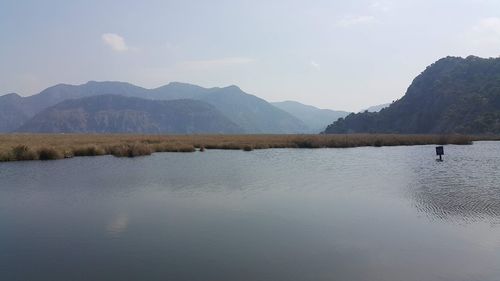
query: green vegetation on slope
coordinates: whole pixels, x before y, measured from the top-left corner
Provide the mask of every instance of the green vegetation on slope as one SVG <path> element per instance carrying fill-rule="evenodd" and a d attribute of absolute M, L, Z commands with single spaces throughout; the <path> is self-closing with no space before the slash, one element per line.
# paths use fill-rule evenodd
<path fill-rule="evenodd" d="M 500 134 L 500 58 L 485 59 L 471 56 L 465 59 L 457 57 L 447 57 L 440 60 L 430 66 L 418 76 L 414 80 L 403 97 L 378 113 L 366 112 L 350 115 L 335 122 L 326 128 L 325 133 L 416 133 L 420 134 L 437 133 L 492 134 Z"/>

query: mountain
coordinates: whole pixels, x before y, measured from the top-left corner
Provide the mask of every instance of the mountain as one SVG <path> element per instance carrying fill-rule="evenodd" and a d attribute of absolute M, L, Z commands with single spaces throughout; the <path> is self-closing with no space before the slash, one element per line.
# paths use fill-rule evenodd
<path fill-rule="evenodd" d="M 350 112 L 342 111 L 336 111 L 328 109 L 320 109 L 316 107 L 310 105 L 306 105 L 295 101 L 285 101 L 281 102 L 276 102 L 270 103 L 273 105 L 289 113 L 295 117 L 299 119 L 304 123 L 311 129 L 310 133 L 318 133 L 322 131 L 330 124 L 340 118 L 347 116 Z"/>
<path fill-rule="evenodd" d="M 37 114 L 18 129 L 19 132 L 56 133 L 160 133 L 181 134 L 204 133 L 241 133 L 242 129 L 224 116 L 212 106 L 201 101 L 189 100 L 160 101 L 114 95 L 101 95 L 67 100 L 48 108 Z"/>
<path fill-rule="evenodd" d="M 120 82 L 102 82 L 90 81 L 81 85 L 60 84 L 47 88 L 38 94 L 26 98 L 28 103 L 29 103 L 33 112 L 38 112 L 41 110 L 65 100 L 100 95 L 106 95 L 108 94 L 137 97 L 144 97 L 146 89 L 128 83 Z"/>
<path fill-rule="evenodd" d="M 356 114 L 352 114 L 331 124 L 324 133 L 359 133 L 363 132 L 392 133 L 435 133 L 500 134 L 500 58 L 491 58 L 487 59 L 471 56 L 466 58 L 454 57 L 446 57 L 429 66 L 419 75 L 415 78 L 403 97 L 378 113 L 365 112 Z"/>
<path fill-rule="evenodd" d="M 378 112 L 385 108 L 390 106 L 390 103 L 384 103 L 386 104 L 381 104 L 369 107 L 368 108 L 361 111 L 360 112 L 368 111 L 369 112 Z"/>
<path fill-rule="evenodd" d="M 11 94 L 0 96 L 0 132 L 11 132 L 17 129 L 28 120 L 41 111 L 60 102 L 69 99 L 73 99 L 97 95 L 110 94 L 115 94 L 127 96 L 140 96 L 146 89 L 122 82 L 96 82 L 92 81 L 85 84 L 76 86 L 74 85 L 60 84 L 50 87 L 35 95 L 26 97 L 22 97 L 16 94 Z"/>
<path fill-rule="evenodd" d="M 23 124 L 24 122 L 28 120 L 30 116 L 28 112 L 26 112 L 22 104 L 22 97 L 14 93 L 0 96 L 0 132 L 9 132 L 14 130 Z"/>
<path fill-rule="evenodd" d="M 211 104 L 230 119 L 240 126 L 248 133 L 301 133 L 310 130 L 301 120 L 282 110 L 275 107 L 266 101 L 253 95 L 247 94 L 235 85 L 222 88 L 203 88 L 198 86 L 176 82 L 154 89 L 149 93 L 149 97 L 155 99 L 171 100 L 181 98 L 186 98 L 200 100 Z"/>
<path fill-rule="evenodd" d="M 4 125 L 0 128 L 1 132 L 8 132 L 13 130 L 25 121 L 41 111 L 66 100 L 108 94 L 159 100 L 192 99 L 206 102 L 216 107 L 220 112 L 239 126 L 246 133 L 296 133 L 308 131 L 308 127 L 302 121 L 283 111 L 273 106 L 264 100 L 244 92 L 236 86 L 232 86 L 221 88 L 205 88 L 194 85 L 179 83 L 173 83 L 154 89 L 147 89 L 123 82 L 98 82 L 93 81 L 80 85 L 74 85 L 60 84 L 46 89 L 38 94 L 28 97 L 22 97 L 16 104 L 24 116 L 15 116 L 11 114 L 0 120 Z M 5 105 L 0 98 L 0 108 Z"/>
<path fill-rule="evenodd" d="M 31 117 L 42 110 L 68 99 L 74 99 L 98 95 L 113 94 L 127 96 L 144 97 L 146 89 L 128 83 L 120 82 L 99 82 L 91 81 L 81 85 L 76 85 L 60 84 L 50 87 L 35 95 L 21 98 L 20 105 L 26 114 Z"/>

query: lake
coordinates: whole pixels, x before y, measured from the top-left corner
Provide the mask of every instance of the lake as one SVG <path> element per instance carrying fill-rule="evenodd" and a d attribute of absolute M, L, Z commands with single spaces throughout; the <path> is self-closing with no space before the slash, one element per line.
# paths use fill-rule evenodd
<path fill-rule="evenodd" d="M 158 153 L 148 157 L 125 159 L 109 156 L 72 158 L 68 160 L 0 163 L 0 280 L 51 280 L 192 280 L 196 281 L 281 280 L 405 280 L 500 281 L 500 142 L 478 142 L 470 146 L 445 146 L 444 162 L 436 162 L 434 146 L 328 149 L 273 149 L 248 152 L 215 150 L 192 153 Z"/>

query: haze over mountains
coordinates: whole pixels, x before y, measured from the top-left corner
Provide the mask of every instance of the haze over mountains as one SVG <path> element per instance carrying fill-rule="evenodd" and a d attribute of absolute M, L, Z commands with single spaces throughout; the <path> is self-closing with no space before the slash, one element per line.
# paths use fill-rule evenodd
<path fill-rule="evenodd" d="M 90 82 L 80 85 L 61 84 L 48 88 L 33 96 L 25 97 L 14 94 L 0 95 L 0 132 L 52 132 L 69 133 L 73 132 L 126 133 L 169 133 L 178 134 L 201 133 L 216 133 L 233 134 L 237 133 L 270 134 L 303 133 L 406 133 L 454 133 L 477 134 L 500 133 L 500 58 L 486 59 L 470 56 L 466 58 L 446 57 L 427 67 L 412 83 L 403 97 L 389 105 L 376 106 L 357 114 L 318 108 L 291 101 L 269 103 L 263 99 L 244 92 L 236 86 L 205 88 L 194 85 L 176 82 L 154 89 L 147 89 L 123 82 Z"/>
<path fill-rule="evenodd" d="M 0 132 L 10 132 L 18 128 L 26 121 L 31 117 L 26 107 L 23 103 L 23 98 L 17 94 L 13 93 L 1 96 L 0 97 Z"/>
<path fill-rule="evenodd" d="M 123 82 L 99 82 L 91 81 L 81 85 L 73 85 L 61 84 L 50 87 L 35 95 L 27 97 L 11 94 L 0 97 L 0 132 L 20 131 L 25 132 L 122 132 L 149 133 L 295 133 L 318 133 L 336 117 L 328 122 L 324 119 L 322 129 L 310 121 L 311 117 L 304 115 L 297 116 L 279 108 L 258 97 L 246 93 L 236 86 L 220 88 L 205 88 L 194 85 L 176 82 L 154 89 L 147 89 Z M 182 99 L 182 103 L 166 103 L 162 101 L 172 101 Z M 92 99 L 86 99 L 87 97 L 114 95 Z M 311 107 L 309 113 L 313 115 L 317 113 Z M 202 129 L 200 124 L 212 124 Z M 180 123 L 179 127 L 172 125 L 174 121 Z M 138 99 L 126 99 L 122 97 L 134 97 Z M 174 105 L 183 106 L 178 110 Z M 317 112 L 324 112 L 317 108 Z M 160 114 L 160 110 L 167 111 Z M 199 118 L 204 118 L 205 123 Z M 192 124 L 197 120 L 198 124 Z"/>
<path fill-rule="evenodd" d="M 310 133 L 316 133 L 320 132 L 326 128 L 332 121 L 347 116 L 351 112 L 343 111 L 338 111 L 327 109 L 320 109 L 316 107 L 310 105 L 306 105 L 295 101 L 284 101 L 282 102 L 276 102 L 270 103 L 273 105 L 289 113 L 297 118 L 302 120 L 310 129 Z"/>
<path fill-rule="evenodd" d="M 200 101 L 185 99 L 166 101 L 159 101 L 115 95 L 99 95 L 77 99 L 66 100 L 44 110 L 22 125 L 17 131 L 22 132 L 32 132 L 61 133 L 65 132 L 78 133 L 146 133 L 150 134 L 167 133 L 188 134 L 199 133 L 242 133 L 243 129 L 223 115 L 211 105 Z"/>
<path fill-rule="evenodd" d="M 500 134 L 500 58 L 492 58 L 486 59 L 472 56 L 466 58 L 454 57 L 446 57 L 429 66 L 420 75 L 415 78 L 404 96 L 386 108 L 377 113 L 365 112 L 350 115 L 333 123 L 326 129 L 325 133 L 451 133 L 478 134 Z"/>
<path fill-rule="evenodd" d="M 378 112 L 385 108 L 390 106 L 390 103 L 383 103 L 385 104 L 374 105 L 376 106 L 371 106 L 365 109 L 360 111 L 361 112 L 367 111 L 370 112 Z"/>

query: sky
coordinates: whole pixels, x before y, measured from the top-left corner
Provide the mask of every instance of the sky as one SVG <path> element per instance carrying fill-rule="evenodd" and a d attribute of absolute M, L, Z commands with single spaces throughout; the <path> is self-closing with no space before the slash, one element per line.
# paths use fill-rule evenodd
<path fill-rule="evenodd" d="M 24 96 L 35 94 L 48 87 L 59 83 L 82 84 L 88 81 L 124 81 L 148 88 L 154 88 L 175 81 L 191 83 L 207 87 L 237 85 L 245 91 L 271 101 L 293 100 L 323 108 L 356 111 L 373 105 L 390 102 L 403 96 L 411 81 L 429 65 L 442 57 L 475 55 L 483 57 L 500 57 L 500 0 L 376 0 L 330 1 L 260 0 L 163 1 L 49 0 L 40 1 L 0 0 L 0 95 L 14 92 Z"/>

